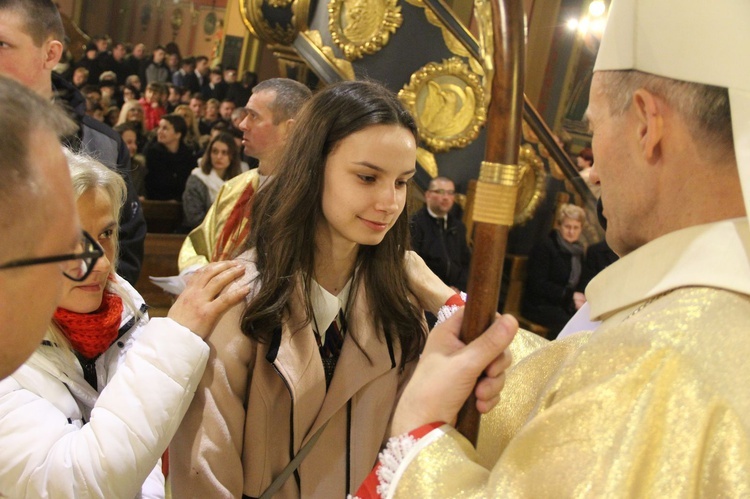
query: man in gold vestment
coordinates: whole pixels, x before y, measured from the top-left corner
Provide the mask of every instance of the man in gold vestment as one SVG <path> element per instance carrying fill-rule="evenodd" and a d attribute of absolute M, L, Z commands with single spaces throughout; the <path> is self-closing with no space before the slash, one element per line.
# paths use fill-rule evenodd
<path fill-rule="evenodd" d="M 178 264 L 181 273 L 189 273 L 213 261 L 231 259 L 240 251 L 249 231 L 249 214 L 252 198 L 266 178 L 272 174 L 281 155 L 298 112 L 311 95 L 311 91 L 301 83 L 285 78 L 274 78 L 262 82 L 255 86 L 246 107 L 248 115 L 239 126 L 243 132 L 243 143 L 246 154 L 259 159 L 259 168 L 244 173 L 226 182 L 220 190 L 214 203 L 209 210 L 203 222 L 191 232 L 184 242 L 179 255 Z"/>
<path fill-rule="evenodd" d="M 597 276 L 586 289 L 593 319 L 603 321 L 594 332 L 582 332 L 543 347 L 524 357 L 516 352 L 498 407 L 483 418 L 476 450 L 449 424 L 458 410 L 456 389 L 468 396 L 460 369 L 448 371 L 449 356 L 428 345 L 395 413 L 391 439 L 376 469 L 357 493 L 358 497 L 750 497 L 750 394 L 745 383 L 750 377 L 750 237 L 746 206 L 750 205 L 750 66 L 733 57 L 750 49 L 750 3 L 746 0 L 614 0 L 595 68 L 587 114 L 592 131 L 595 162 L 591 177 L 599 179 L 607 224 L 607 242 L 622 258 Z M 450 385 L 436 386 L 435 379 L 450 379 Z M 445 325 L 459 327 L 457 319 Z"/>

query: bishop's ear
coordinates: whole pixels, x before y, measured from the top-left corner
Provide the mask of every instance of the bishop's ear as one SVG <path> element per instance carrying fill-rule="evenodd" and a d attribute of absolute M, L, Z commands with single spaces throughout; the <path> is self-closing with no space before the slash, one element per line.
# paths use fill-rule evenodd
<path fill-rule="evenodd" d="M 661 143 L 663 138 L 664 128 L 664 105 L 663 101 L 652 93 L 642 88 L 637 90 L 633 94 L 632 105 L 637 123 L 637 129 L 638 139 L 642 153 L 647 161 L 652 162 L 659 158 L 661 151 Z"/>

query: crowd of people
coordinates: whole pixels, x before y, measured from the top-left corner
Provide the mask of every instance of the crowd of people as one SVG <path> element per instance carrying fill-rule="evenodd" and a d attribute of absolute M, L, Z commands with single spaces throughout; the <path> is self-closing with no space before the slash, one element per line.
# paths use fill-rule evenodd
<path fill-rule="evenodd" d="M 238 163 L 242 172 L 257 164 L 257 159 L 245 156 L 241 146 L 243 111 L 258 77 L 248 71 L 239 82 L 237 68 L 209 67 L 208 57 L 201 55 L 183 57 L 178 45 L 157 46 L 149 53 L 144 44 L 131 45 L 113 41 L 107 36 L 97 36 L 86 46 L 84 55 L 77 61 L 67 60 L 56 65 L 54 71 L 69 87 L 69 92 L 79 91 L 84 100 L 83 112 L 91 118 L 116 129 L 128 146 L 132 163 L 132 178 L 136 193 L 143 200 L 169 200 L 182 203 L 184 214 L 182 230 L 186 232 L 198 226 L 217 193 L 217 181 L 225 182 L 237 174 L 234 168 L 212 168 L 209 144 L 220 132 L 232 136 L 237 145 L 229 150 L 229 164 Z"/>
<path fill-rule="evenodd" d="M 718 29 L 735 35 L 730 47 L 750 45 L 743 23 L 750 13 L 746 2 L 719 0 L 708 9 L 698 0 L 615 0 L 596 64 L 587 116 L 594 135 L 589 181 L 600 187 L 608 243 L 621 258 L 589 282 L 580 234 L 586 220 L 580 207 L 561 205 L 553 232 L 531 254 L 526 315 L 552 318 L 563 331 L 553 343 L 519 329 L 514 317 L 498 315 L 473 343 L 459 341 L 470 252 L 454 202 L 456 184 L 446 176 L 433 179 L 426 194 L 426 208 L 408 219 L 407 188 L 416 172 L 417 123 L 393 92 L 376 82 L 344 81 L 313 92 L 298 81 L 275 77 L 243 89 L 242 112 L 195 92 L 186 104 L 160 87 L 168 79 L 230 93 L 203 56 L 184 62 L 173 49 L 157 47 L 148 59 L 143 46 L 114 46 L 106 56 L 106 39 L 98 38 L 68 80 L 52 71 L 62 57 L 64 33 L 57 8 L 51 0 L 8 0 L 0 6 L 0 177 L 0 325 L 0 497 L 164 497 L 167 478 L 174 497 L 353 497 L 743 496 L 750 486 L 750 401 L 740 380 L 748 377 L 746 327 L 750 312 L 749 197 L 750 72 L 716 65 L 717 54 L 685 53 L 687 28 L 703 29 L 714 50 L 729 47 Z M 148 198 L 190 201 L 191 229 L 178 258 L 187 285 L 164 318 L 149 319 L 148 308 L 132 284 L 145 227 L 131 171 Z M 132 87 L 112 130 L 88 110 L 90 100 L 111 98 L 136 80 L 147 81 L 142 103 Z M 452 427 L 469 394 L 484 417 L 476 448 Z M 125 87 L 77 89 L 73 80 L 107 73 L 109 58 L 122 62 Z M 242 154 L 258 159 L 258 168 L 243 171 Z M 205 114 L 225 124 L 200 130 Z M 169 447 L 169 478 L 159 459 Z M 661 50 L 667 58 L 652 61 L 651 50 Z M 176 106 L 161 111 L 162 97 Z M 430 329 L 425 311 L 438 318 Z"/>

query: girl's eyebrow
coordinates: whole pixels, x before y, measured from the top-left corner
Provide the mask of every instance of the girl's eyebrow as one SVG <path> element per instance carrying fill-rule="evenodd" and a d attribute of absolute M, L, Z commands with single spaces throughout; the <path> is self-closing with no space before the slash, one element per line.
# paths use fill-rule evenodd
<path fill-rule="evenodd" d="M 356 162 L 354 163 L 374 170 L 381 173 L 385 172 L 385 169 L 371 163 L 364 161 Z M 416 173 L 416 167 L 408 170 L 401 173 L 400 176 L 408 175 Z"/>

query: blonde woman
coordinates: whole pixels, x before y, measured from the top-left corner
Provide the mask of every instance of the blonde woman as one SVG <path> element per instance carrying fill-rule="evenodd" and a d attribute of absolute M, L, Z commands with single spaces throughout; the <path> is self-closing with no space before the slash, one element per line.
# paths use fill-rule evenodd
<path fill-rule="evenodd" d="M 119 175 L 90 158 L 68 154 L 80 219 L 86 241 L 81 244 L 89 257 L 60 265 L 68 281 L 43 344 L 21 368 L 0 383 L 0 491 L 10 497 L 164 497 L 164 478 L 158 461 L 177 428 L 205 368 L 209 350 L 203 339 L 226 307 L 241 299 L 241 292 L 217 294 L 242 272 L 228 263 L 217 266 L 198 277 L 178 299 L 166 318 L 149 320 L 142 297 L 114 271 L 120 206 L 125 198 L 125 184 Z"/>
<path fill-rule="evenodd" d="M 584 304 L 582 273 L 584 254 L 584 247 L 579 241 L 586 218 L 584 209 L 572 204 L 565 204 L 560 208 L 557 218 L 557 226 L 547 237 L 535 246 L 529 256 L 527 277 L 522 304 L 522 313 L 524 317 L 549 328 L 548 339 L 554 339 L 572 316 Z"/>
<path fill-rule="evenodd" d="M 198 125 L 198 119 L 196 119 L 195 114 L 189 106 L 185 104 L 181 104 L 176 107 L 173 114 L 176 114 L 183 117 L 187 126 L 187 132 L 185 138 L 184 137 L 185 144 L 192 148 L 196 152 L 200 149 L 199 146 L 201 137 Z"/>

